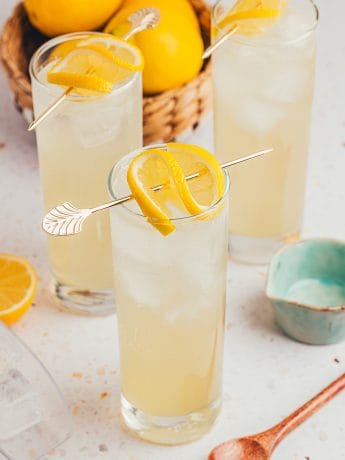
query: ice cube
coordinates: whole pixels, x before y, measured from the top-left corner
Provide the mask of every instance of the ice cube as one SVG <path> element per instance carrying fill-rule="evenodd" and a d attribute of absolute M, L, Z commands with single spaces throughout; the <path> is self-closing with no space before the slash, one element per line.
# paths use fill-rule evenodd
<path fill-rule="evenodd" d="M 280 18 L 279 22 L 276 22 L 269 32 L 270 35 L 277 40 L 282 41 L 292 42 L 298 46 L 304 46 L 303 40 L 301 38 L 308 35 L 311 27 L 310 20 L 307 16 L 291 9 L 285 14 Z"/>
<path fill-rule="evenodd" d="M 0 375 L 0 440 L 4 440 L 9 439 L 39 423 L 42 419 L 41 407 L 39 397 L 32 387 L 27 379 L 16 369 L 9 369 L 7 372 Z"/>
<path fill-rule="evenodd" d="M 283 107 L 277 103 L 277 105 L 267 100 L 253 97 L 252 99 L 242 100 L 242 105 L 237 107 L 237 111 L 233 116 L 234 120 L 244 129 L 258 135 L 264 134 L 270 132 L 284 118 L 285 112 Z"/>
<path fill-rule="evenodd" d="M 92 110 L 88 104 L 83 104 L 83 106 L 73 107 L 71 111 L 71 120 L 73 128 L 80 142 L 84 148 L 93 148 L 107 143 L 114 140 L 120 134 L 122 129 L 123 129 L 121 120 L 124 118 L 123 113 L 123 108 L 119 107 L 115 107 L 107 105 L 103 102 L 102 106 L 100 101 Z"/>
<path fill-rule="evenodd" d="M 307 89 L 309 74 L 304 64 L 292 60 L 284 63 L 276 62 L 275 71 L 271 74 L 270 78 L 266 79 L 261 86 L 260 91 L 262 96 L 266 98 L 272 103 L 287 103 L 296 101 Z"/>

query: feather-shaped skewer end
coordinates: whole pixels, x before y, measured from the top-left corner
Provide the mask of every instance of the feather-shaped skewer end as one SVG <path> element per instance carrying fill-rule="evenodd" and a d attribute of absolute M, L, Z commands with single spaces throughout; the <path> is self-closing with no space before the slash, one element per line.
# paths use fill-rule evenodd
<path fill-rule="evenodd" d="M 92 213 L 92 210 L 88 208 L 84 209 L 75 208 L 70 202 L 66 202 L 49 211 L 45 216 L 42 222 L 42 227 L 45 232 L 53 236 L 66 236 L 75 234 L 81 232 L 84 220 Z"/>

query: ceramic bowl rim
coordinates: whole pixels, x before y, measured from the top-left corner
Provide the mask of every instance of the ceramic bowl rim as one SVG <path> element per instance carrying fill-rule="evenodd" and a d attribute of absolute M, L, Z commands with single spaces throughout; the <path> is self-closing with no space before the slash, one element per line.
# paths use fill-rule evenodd
<path fill-rule="evenodd" d="M 318 307 L 314 305 L 309 304 L 277 297 L 271 294 L 272 274 L 273 266 L 281 256 L 286 251 L 293 246 L 301 245 L 302 244 L 312 242 L 320 243 L 322 242 L 329 243 L 333 245 L 341 246 L 345 248 L 345 241 L 337 239 L 330 238 L 316 237 L 311 238 L 307 238 L 285 245 L 276 252 L 272 258 L 268 268 L 266 286 L 265 293 L 267 298 L 274 302 L 279 301 L 283 302 L 286 304 L 300 308 L 310 310 L 315 312 L 334 313 L 345 312 L 345 302 L 344 304 L 331 307 Z"/>

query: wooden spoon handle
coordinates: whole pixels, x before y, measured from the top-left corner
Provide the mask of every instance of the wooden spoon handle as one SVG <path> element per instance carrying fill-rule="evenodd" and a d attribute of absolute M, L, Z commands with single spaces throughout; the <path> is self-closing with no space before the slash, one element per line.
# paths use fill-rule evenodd
<path fill-rule="evenodd" d="M 288 434 L 313 414 L 321 407 L 345 388 L 345 373 L 344 373 L 310 400 L 279 423 L 265 433 L 267 445 L 270 444 L 270 448 L 273 450 L 276 445 Z"/>

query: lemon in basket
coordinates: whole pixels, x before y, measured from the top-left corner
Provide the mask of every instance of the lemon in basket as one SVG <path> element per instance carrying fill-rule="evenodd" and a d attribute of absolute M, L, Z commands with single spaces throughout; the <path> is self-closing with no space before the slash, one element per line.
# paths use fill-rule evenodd
<path fill-rule="evenodd" d="M 66 33 L 91 30 L 101 27 L 118 8 L 123 0 L 99 0 L 96 2 L 93 0 L 24 0 L 24 4 L 31 23 L 34 26 L 47 36 L 54 36 Z"/>
<path fill-rule="evenodd" d="M 133 39 L 133 43 L 141 49 L 145 62 L 145 66 L 143 74 L 143 86 L 145 94 L 154 94 L 178 87 L 193 79 L 200 71 L 202 64 L 203 43 L 197 19 L 193 9 L 187 0 L 125 0 L 124 4 L 106 26 L 105 32 L 122 35 L 129 29 L 128 16 L 137 9 L 145 7 L 157 7 L 160 11 L 160 21 L 156 28 L 139 33 Z"/>

